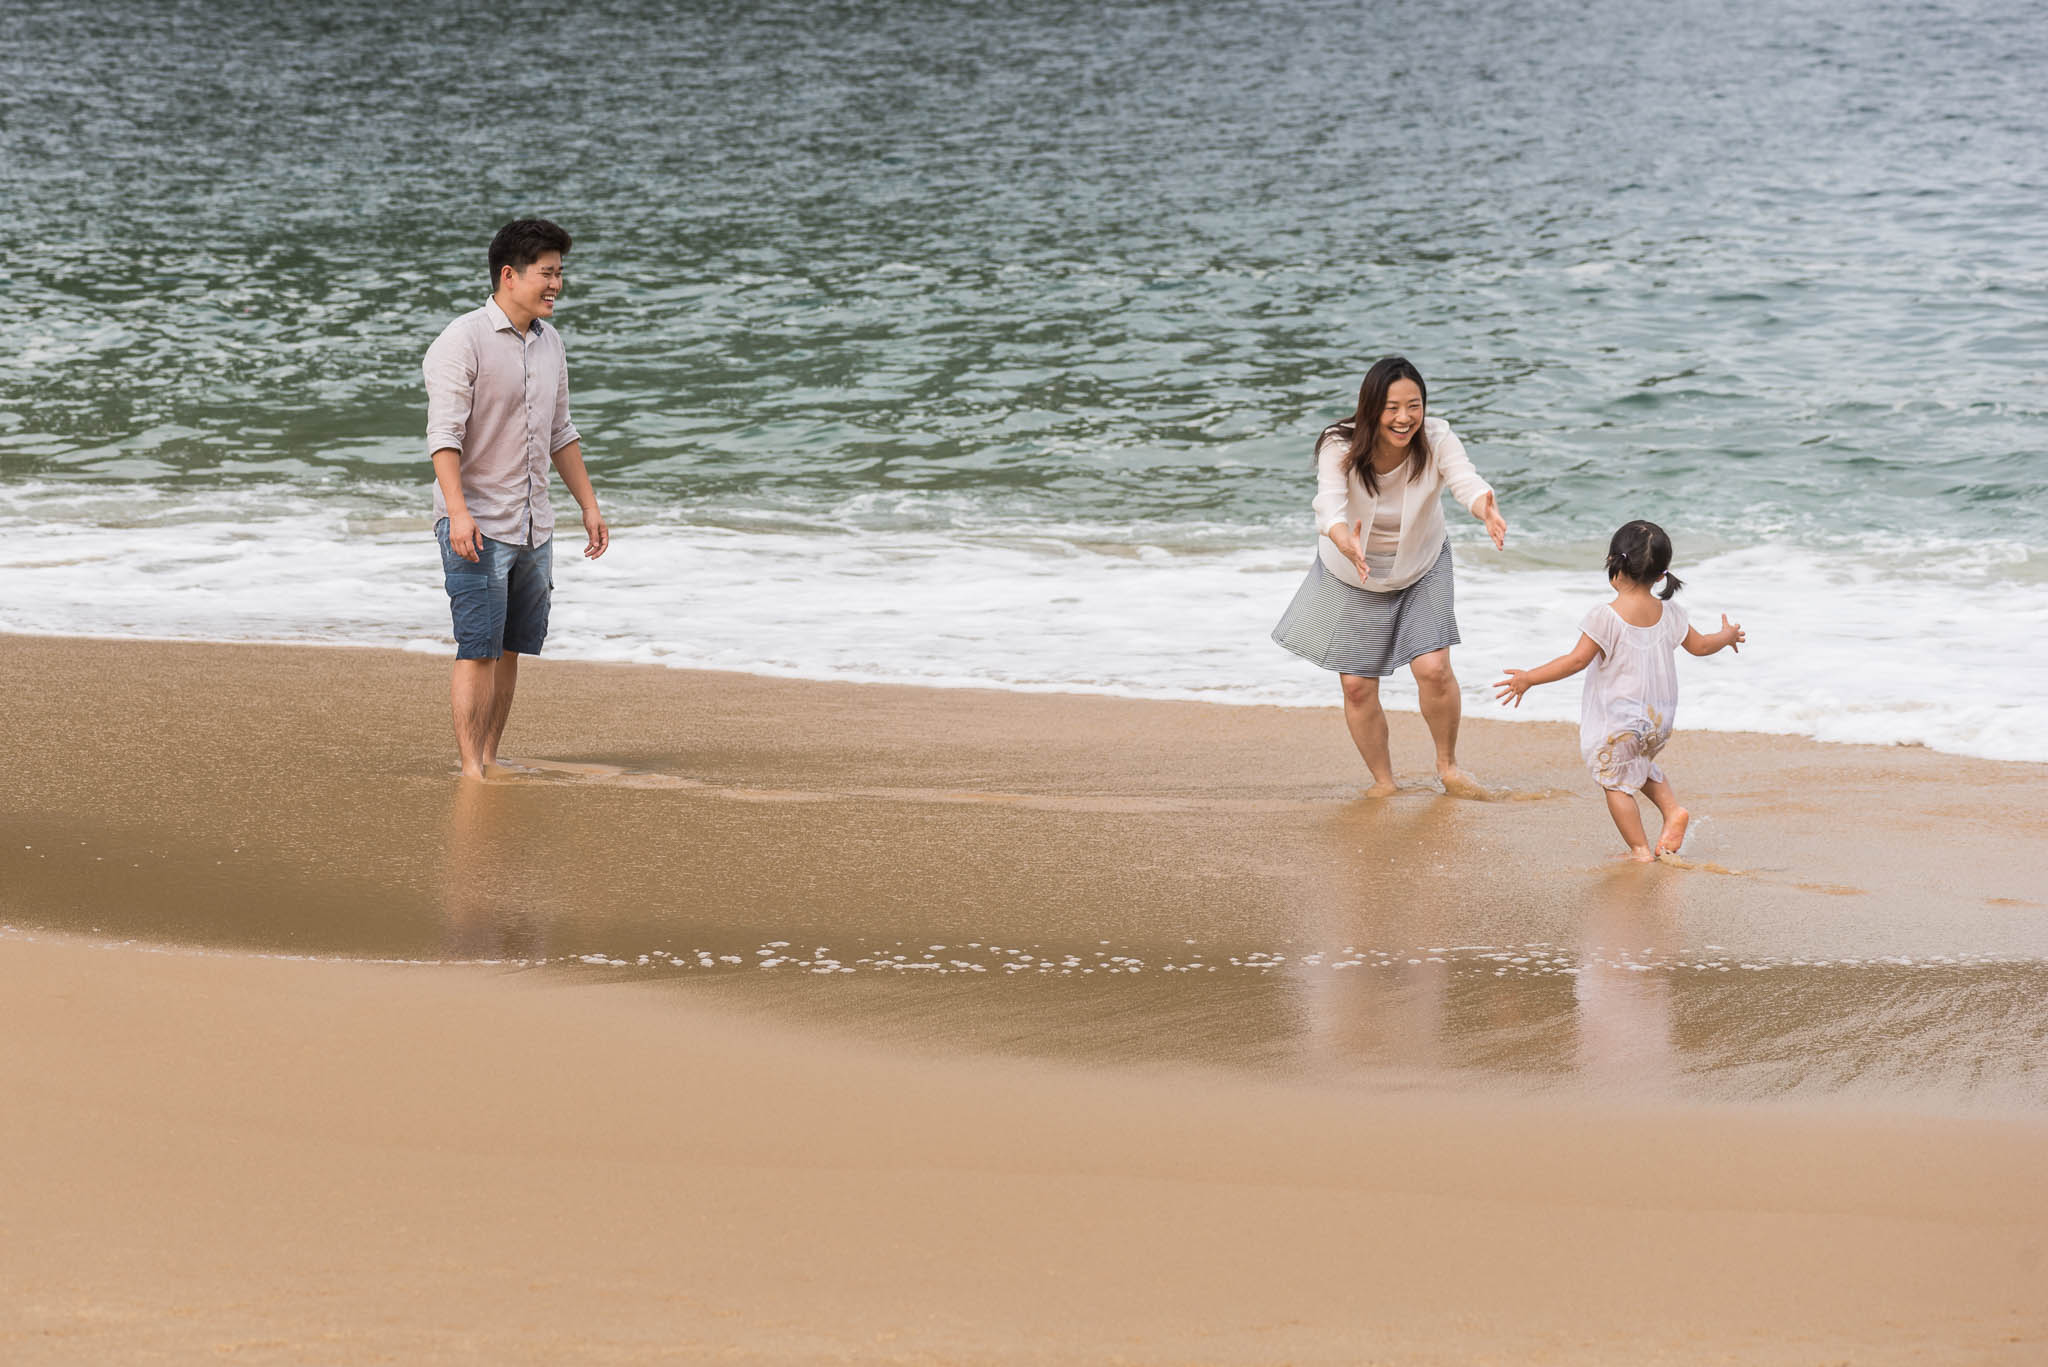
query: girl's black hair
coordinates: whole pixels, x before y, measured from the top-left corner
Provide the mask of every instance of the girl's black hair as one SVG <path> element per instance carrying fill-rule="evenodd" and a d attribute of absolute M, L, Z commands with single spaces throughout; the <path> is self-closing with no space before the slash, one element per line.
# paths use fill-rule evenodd
<path fill-rule="evenodd" d="M 1622 526 L 1611 539 L 1605 565 L 1609 579 L 1623 578 L 1648 588 L 1661 577 L 1666 584 L 1657 596 L 1668 601 L 1682 586 L 1682 580 L 1667 571 L 1672 558 L 1672 543 L 1662 528 L 1646 520 L 1636 520 Z"/>

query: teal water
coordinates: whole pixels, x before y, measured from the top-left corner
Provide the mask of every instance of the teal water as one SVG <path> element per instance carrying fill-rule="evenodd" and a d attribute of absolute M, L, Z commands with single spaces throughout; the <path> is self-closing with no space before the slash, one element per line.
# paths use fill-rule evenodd
<path fill-rule="evenodd" d="M 1251 573 L 1271 582 L 1161 667 L 1180 693 L 1264 698 L 1321 698 L 1327 682 L 1288 674 L 1261 639 L 1308 554 L 1308 445 L 1378 354 L 1407 353 L 1499 492 L 1516 538 L 1498 590 L 1462 598 L 1511 663 L 1552 643 L 1513 635 L 1529 601 L 1599 593 L 1596 550 L 1619 521 L 1646 515 L 1673 528 L 1684 564 L 1735 556 L 1695 585 L 1817 652 L 1746 699 L 1703 682 L 1701 723 L 1830 733 L 1814 718 L 1861 708 L 1873 721 L 1846 738 L 1911 738 L 1986 753 L 2048 756 L 2033 700 L 1922 651 L 1904 665 L 1907 695 L 1863 695 L 1854 680 L 1877 623 L 1956 620 L 1971 652 L 2000 648 L 2013 598 L 2040 599 L 2048 419 L 2048 24 L 2018 0 L 1700 5 L 1323 3 L 608 5 L 503 19 L 385 4 L 27 4 L 0 55 L 0 185 L 13 219 L 5 271 L 11 345 L 0 351 L 0 528 L 69 548 L 0 564 L 0 624 L 18 629 L 433 640 L 434 603 L 397 597 L 359 621 L 319 599 L 282 618 L 153 598 L 151 569 L 195 538 L 230 559 L 250 528 L 327 528 L 333 566 L 416 558 L 426 510 L 418 357 L 438 328 L 485 293 L 484 242 L 504 219 L 540 212 L 577 234 L 561 319 L 591 468 L 622 527 L 677 557 L 595 597 L 659 617 L 657 585 L 704 573 L 737 624 L 712 647 L 651 637 L 639 616 L 596 620 L 584 650 L 801 673 L 1143 690 L 1140 664 L 1095 666 L 1123 636 L 1113 620 L 1047 647 L 1013 672 L 883 623 L 816 659 L 781 642 L 828 632 L 752 586 L 783 572 L 775 542 L 721 576 L 689 557 L 780 529 L 810 529 L 863 567 L 817 590 L 847 611 L 870 603 L 911 549 L 960 568 L 990 546 L 1028 559 L 990 573 L 1049 586 L 1003 609 L 1015 624 L 1101 590 L 1091 556 L 1250 557 L 1158 610 L 1199 616 Z M 1964 695 L 1991 720 L 1921 725 L 1911 701 Z M 117 613 L 76 566 L 133 586 Z M 158 537 L 137 564 L 109 528 Z M 1851 610 L 1803 602 L 1869 590 Z M 1819 674 L 1825 697 L 1785 696 Z M 912 615 L 949 610 L 911 591 Z"/>

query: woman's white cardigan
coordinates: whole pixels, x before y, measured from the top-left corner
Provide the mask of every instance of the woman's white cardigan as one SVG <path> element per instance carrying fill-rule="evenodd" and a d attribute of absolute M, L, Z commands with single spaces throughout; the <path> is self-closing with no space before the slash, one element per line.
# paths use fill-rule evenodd
<path fill-rule="evenodd" d="M 1326 535 L 1338 522 L 1362 523 L 1369 535 L 1377 501 L 1355 471 L 1346 479 L 1341 465 L 1349 442 L 1332 428 L 1317 446 L 1318 490 L 1313 503 L 1318 534 L 1318 553 L 1325 568 L 1348 585 L 1384 592 L 1405 588 L 1420 578 L 1434 565 L 1447 535 L 1439 497 L 1446 486 L 1470 512 L 1492 488 L 1478 474 L 1460 441 L 1444 420 L 1426 416 L 1423 429 L 1432 457 L 1423 476 L 1408 480 L 1404 487 L 1400 542 L 1389 576 L 1362 581 L 1355 566 Z"/>

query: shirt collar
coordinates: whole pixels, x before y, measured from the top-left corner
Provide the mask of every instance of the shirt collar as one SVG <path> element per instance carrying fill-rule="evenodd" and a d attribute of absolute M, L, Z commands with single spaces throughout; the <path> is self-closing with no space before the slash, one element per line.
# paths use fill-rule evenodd
<path fill-rule="evenodd" d="M 495 330 L 511 331 L 528 339 L 539 336 L 539 325 L 543 321 L 537 318 L 525 334 L 519 334 L 509 318 L 492 296 L 487 298 L 483 308 Z"/>

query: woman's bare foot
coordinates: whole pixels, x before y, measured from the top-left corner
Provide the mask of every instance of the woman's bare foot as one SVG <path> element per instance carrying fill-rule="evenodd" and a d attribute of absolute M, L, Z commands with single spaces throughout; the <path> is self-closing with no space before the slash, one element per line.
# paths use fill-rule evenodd
<path fill-rule="evenodd" d="M 1676 853 L 1682 846 L 1689 821 L 1689 812 L 1680 806 L 1667 815 L 1657 847 L 1657 854 Z"/>
<path fill-rule="evenodd" d="M 1492 800 L 1495 795 L 1459 767 L 1451 766 L 1437 770 L 1445 793 L 1449 796 L 1486 801 Z"/>

